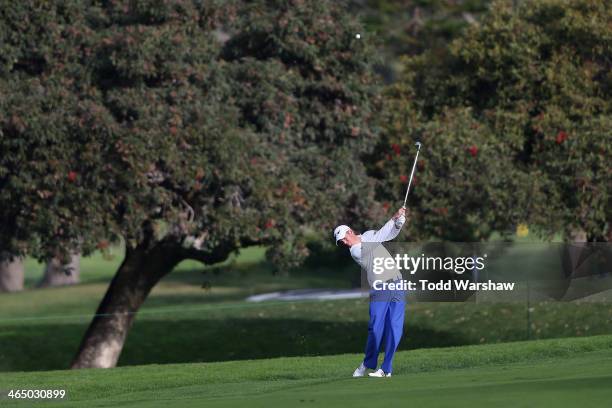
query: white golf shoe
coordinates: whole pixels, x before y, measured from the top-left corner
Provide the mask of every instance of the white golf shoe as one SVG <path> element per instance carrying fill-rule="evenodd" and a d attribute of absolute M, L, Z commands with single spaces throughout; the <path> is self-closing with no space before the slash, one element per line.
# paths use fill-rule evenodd
<path fill-rule="evenodd" d="M 364 377 L 367 369 L 367 367 L 365 367 L 363 363 L 356 369 L 355 370 L 353 374 L 353 377 Z"/>
<path fill-rule="evenodd" d="M 379 369 L 374 372 L 370 373 L 369 374 L 370 377 L 391 377 L 391 373 L 386 373 L 381 369 Z"/>

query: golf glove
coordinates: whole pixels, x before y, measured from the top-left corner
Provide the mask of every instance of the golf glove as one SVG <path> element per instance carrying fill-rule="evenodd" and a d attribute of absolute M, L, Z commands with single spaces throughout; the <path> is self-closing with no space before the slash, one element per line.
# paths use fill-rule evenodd
<path fill-rule="evenodd" d="M 403 215 L 399 217 L 395 220 L 395 227 L 398 229 L 400 229 L 403 225 L 405 223 L 406 219 L 404 215 Z"/>

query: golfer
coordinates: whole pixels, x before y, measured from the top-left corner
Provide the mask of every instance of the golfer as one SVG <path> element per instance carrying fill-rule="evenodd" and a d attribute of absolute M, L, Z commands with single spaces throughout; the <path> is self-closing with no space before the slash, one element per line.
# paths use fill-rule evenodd
<path fill-rule="evenodd" d="M 392 360 L 403 333 L 405 302 L 406 293 L 402 290 L 374 290 L 374 281 L 391 282 L 398 282 L 402 280 L 402 275 L 396 268 L 379 273 L 374 273 L 373 266 L 373 259 L 381 257 L 386 258 L 391 256 L 381 242 L 389 241 L 397 237 L 405 221 L 405 208 L 401 207 L 397 212 L 383 227 L 376 231 L 371 229 L 359 235 L 346 225 L 341 225 L 335 228 L 334 233 L 336 244 L 341 243 L 350 249 L 351 257 L 366 271 L 370 290 L 368 336 L 365 351 L 365 357 L 362 363 L 353 373 L 353 377 L 363 377 L 368 369 L 376 370 L 368 374 L 372 377 L 390 377 L 392 372 Z M 384 342 L 385 355 L 381 368 L 377 370 L 379 353 Z"/>

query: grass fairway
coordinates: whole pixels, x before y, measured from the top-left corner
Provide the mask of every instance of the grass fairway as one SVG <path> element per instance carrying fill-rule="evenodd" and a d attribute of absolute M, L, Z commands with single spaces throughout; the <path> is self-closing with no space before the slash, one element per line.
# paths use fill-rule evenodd
<path fill-rule="evenodd" d="M 157 285 L 138 314 L 119 361 L 119 366 L 137 366 L 151 364 L 214 362 L 237 360 L 336 355 L 340 353 L 361 353 L 367 332 L 368 299 L 335 301 L 250 303 L 243 300 L 247 295 L 279 290 L 322 287 L 349 288 L 351 278 L 359 275 L 352 260 L 336 256 L 347 261 L 346 265 L 326 261 L 319 264 L 309 264 L 286 275 L 273 275 L 263 256 L 265 249 L 256 247 L 243 250 L 240 255 L 222 265 L 206 267 L 187 260 Z M 612 302 L 534 302 L 527 321 L 527 303 L 515 302 L 408 303 L 406 330 L 399 350 L 481 344 L 537 339 L 612 334 Z M 0 294 L 0 372 L 15 371 L 60 370 L 67 368 L 121 258 L 121 250 L 116 248 L 116 258 L 107 261 L 99 254 L 83 260 L 82 283 L 69 287 L 42 289 L 30 288 L 21 293 Z M 35 282 L 40 278 L 41 266 L 29 259 L 28 282 Z M 521 246 L 521 259 L 527 257 L 528 248 Z M 203 283 L 211 284 L 203 289 Z"/>
<path fill-rule="evenodd" d="M 334 407 L 357 406 L 471 407 L 480 406 L 511 407 L 594 407 L 609 406 L 612 395 L 612 336 L 595 336 L 584 338 L 559 339 L 406 351 L 397 354 L 394 377 L 382 379 L 348 378 L 361 356 L 356 354 L 319 357 L 303 357 L 209 363 L 135 366 L 104 370 L 94 370 L 0 373 L 0 389 L 66 389 L 68 400 L 48 402 L 44 406 L 81 407 L 164 407 L 170 405 L 178 407 L 277 407 L 312 406 Z M 31 406 L 32 401 L 3 401 L 2 406 Z"/>

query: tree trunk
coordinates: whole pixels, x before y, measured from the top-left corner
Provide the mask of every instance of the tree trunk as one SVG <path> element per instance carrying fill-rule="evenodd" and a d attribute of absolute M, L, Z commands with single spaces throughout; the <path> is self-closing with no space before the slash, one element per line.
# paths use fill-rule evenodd
<path fill-rule="evenodd" d="M 47 264 L 45 268 L 43 277 L 37 286 L 42 287 L 50 287 L 70 285 L 78 283 L 80 276 L 80 253 L 72 253 L 70 262 L 66 264 L 62 264 L 58 258 L 52 258 Z"/>
<path fill-rule="evenodd" d="M 574 274 L 576 270 L 582 252 L 586 245 L 587 239 L 587 232 L 578 228 L 574 228 L 569 235 L 569 242 L 565 243 L 562 248 L 563 253 L 562 256 L 562 265 L 565 277 L 569 279 L 575 278 Z"/>
<path fill-rule="evenodd" d="M 175 246 L 162 243 L 158 243 L 148 250 L 141 246 L 134 249 L 127 248 L 124 260 L 111 282 L 109 287 L 83 339 L 76 356 L 72 363 L 71 368 L 110 368 L 116 365 L 136 313 L 144 302 L 151 290 L 163 276 L 170 272 L 182 259 L 180 253 Z"/>
<path fill-rule="evenodd" d="M 8 259 L 0 261 L 0 292 L 14 292 L 23 290 L 24 284 L 24 270 L 23 259 L 19 257 L 13 257 L 7 256 Z"/>
<path fill-rule="evenodd" d="M 568 236 L 569 241 L 562 244 L 560 249 L 561 265 L 562 274 L 558 277 L 554 277 L 547 281 L 547 294 L 556 300 L 562 300 L 567 294 L 571 284 L 572 279 L 577 278 L 576 274 L 580 257 L 586 245 L 587 239 L 586 231 L 575 227 Z"/>

